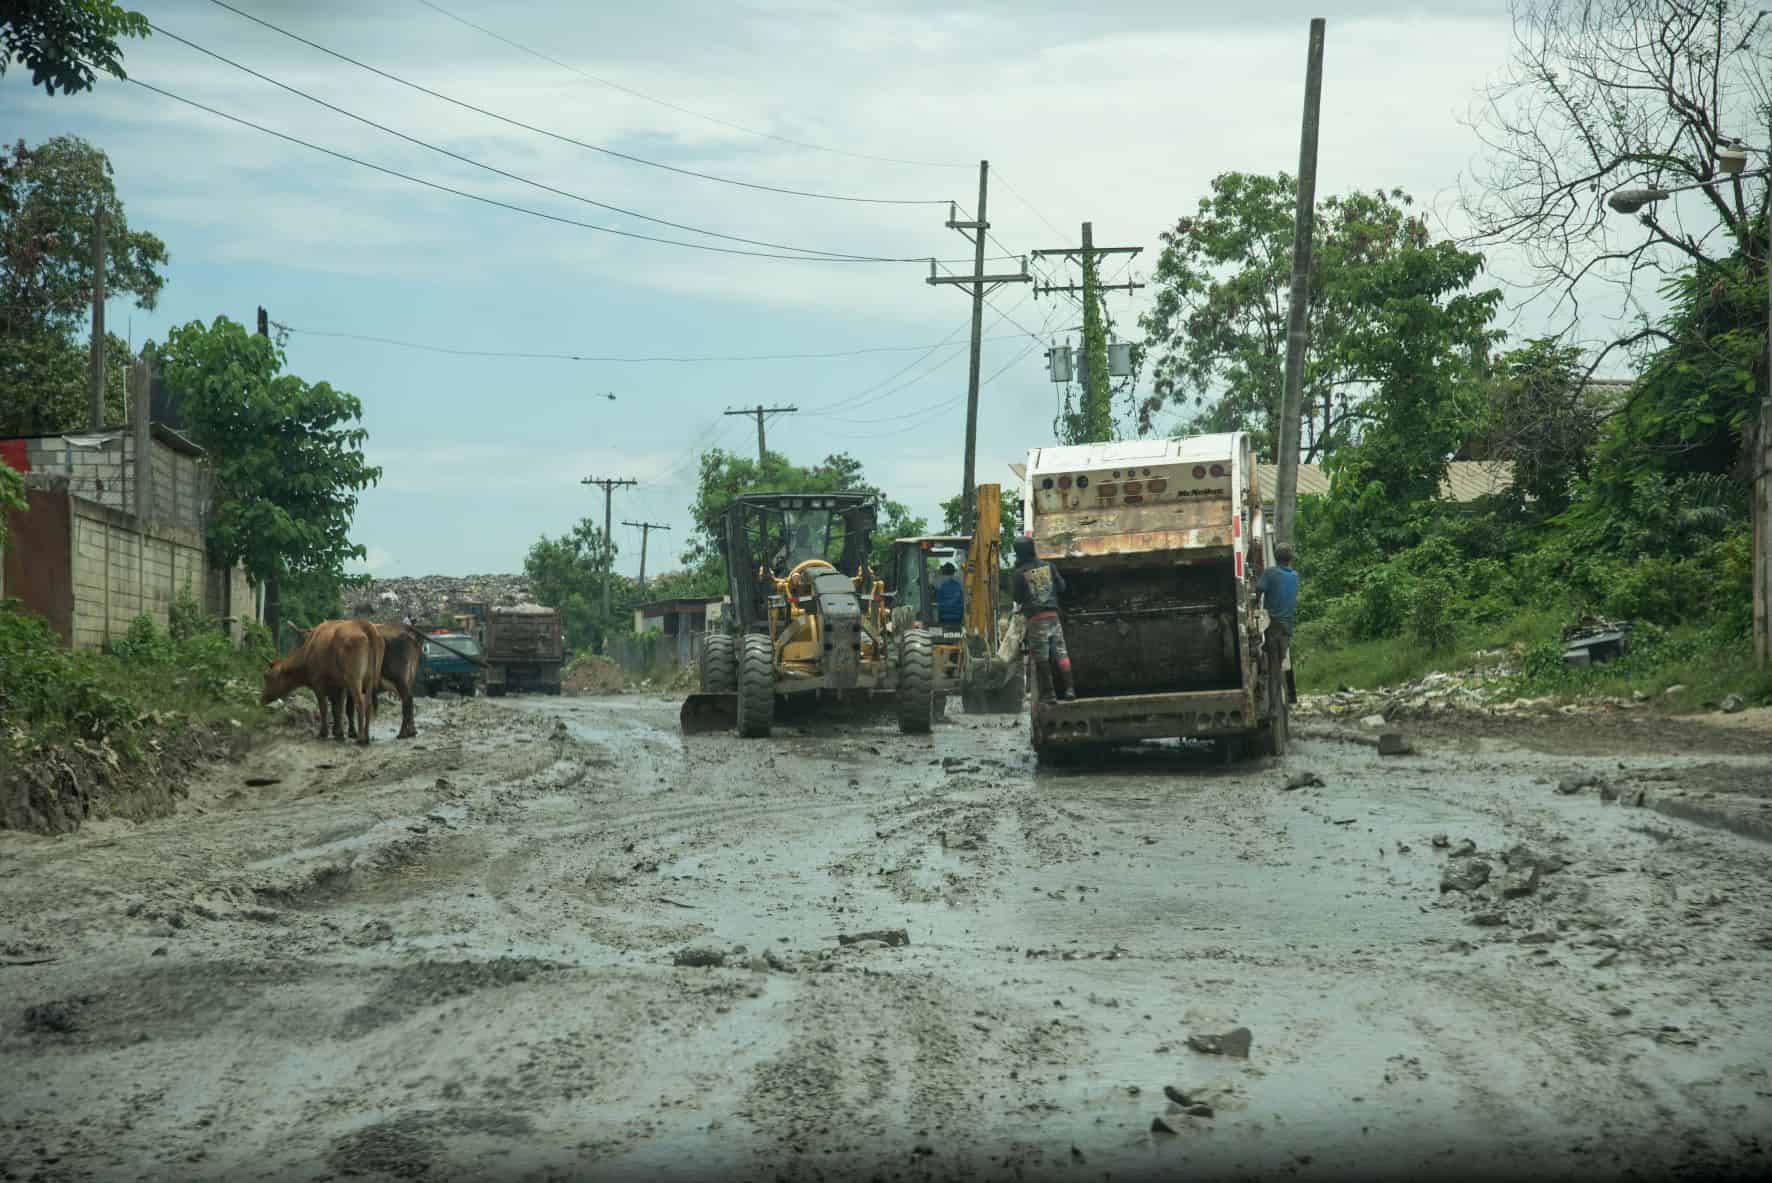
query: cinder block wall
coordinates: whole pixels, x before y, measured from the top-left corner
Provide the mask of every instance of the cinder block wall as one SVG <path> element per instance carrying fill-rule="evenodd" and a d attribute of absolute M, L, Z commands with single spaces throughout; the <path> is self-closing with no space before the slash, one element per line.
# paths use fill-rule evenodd
<path fill-rule="evenodd" d="M 74 594 L 73 645 L 77 648 L 100 647 L 106 640 L 123 636 L 136 615 L 148 615 L 161 630 L 167 628 L 171 604 L 185 593 L 210 610 L 216 612 L 201 534 L 152 524 L 146 533 L 138 533 L 131 518 L 99 503 L 74 501 L 72 561 Z"/>

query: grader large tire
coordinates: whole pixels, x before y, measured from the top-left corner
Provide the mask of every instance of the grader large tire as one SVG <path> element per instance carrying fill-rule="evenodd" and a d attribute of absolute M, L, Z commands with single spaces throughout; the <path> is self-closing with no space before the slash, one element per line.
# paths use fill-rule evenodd
<path fill-rule="evenodd" d="M 701 655 L 700 688 L 703 693 L 736 693 L 738 678 L 737 650 L 734 637 L 721 633 L 712 633 L 706 636 Z"/>
<path fill-rule="evenodd" d="M 739 736 L 753 738 L 768 737 L 771 732 L 774 709 L 774 650 L 768 636 L 748 635 L 743 638 L 737 673 L 737 728 Z"/>
<path fill-rule="evenodd" d="M 926 734 L 931 730 L 934 711 L 933 680 L 933 647 L 929 634 L 923 630 L 910 630 L 904 637 L 900 651 L 896 698 L 898 719 L 901 732 L 907 734 Z"/>

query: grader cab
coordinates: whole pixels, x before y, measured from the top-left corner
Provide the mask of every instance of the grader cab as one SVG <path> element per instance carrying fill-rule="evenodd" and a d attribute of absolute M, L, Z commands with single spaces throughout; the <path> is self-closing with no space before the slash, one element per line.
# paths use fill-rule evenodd
<path fill-rule="evenodd" d="M 730 578 L 729 632 L 709 632 L 703 643 L 700 690 L 685 702 L 680 721 L 686 734 L 735 728 L 742 737 L 769 736 L 779 703 L 836 702 L 891 707 L 904 733 L 927 733 L 933 716 L 931 635 L 923 628 L 895 629 L 883 584 L 868 565 L 877 501 L 868 493 L 741 494 L 723 509 L 720 542 Z"/>

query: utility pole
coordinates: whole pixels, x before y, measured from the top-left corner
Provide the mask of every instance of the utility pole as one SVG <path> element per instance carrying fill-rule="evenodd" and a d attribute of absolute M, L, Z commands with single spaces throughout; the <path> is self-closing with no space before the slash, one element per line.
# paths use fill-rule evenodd
<path fill-rule="evenodd" d="M 105 342 L 104 307 L 106 296 L 106 269 L 104 212 L 101 204 L 94 207 L 92 322 L 90 356 L 90 427 L 95 430 L 105 426 L 105 371 L 104 364 Z"/>
<path fill-rule="evenodd" d="M 1035 295 L 1055 293 L 1080 293 L 1083 301 L 1083 350 L 1081 362 L 1084 393 L 1079 420 L 1079 438 L 1070 443 L 1104 442 L 1112 435 L 1112 421 L 1108 383 L 1106 336 L 1102 320 L 1101 293 L 1107 290 L 1133 291 L 1145 285 L 1131 281 L 1122 284 L 1104 285 L 1100 282 L 1098 260 L 1101 256 L 1115 254 L 1137 255 L 1142 247 L 1096 248 L 1093 243 L 1092 222 L 1081 224 L 1081 246 L 1077 248 L 1055 248 L 1033 252 L 1036 256 L 1061 255 L 1078 260 L 1083 273 L 1082 285 L 1036 285 Z"/>
<path fill-rule="evenodd" d="M 642 546 L 639 573 L 639 587 L 642 598 L 645 593 L 645 576 L 647 560 L 647 546 L 650 532 L 654 530 L 671 530 L 668 525 L 644 522 L 624 521 L 622 525 L 642 529 Z"/>
<path fill-rule="evenodd" d="M 605 494 L 604 568 L 603 623 L 605 638 L 608 634 L 611 622 L 611 593 L 613 550 L 611 505 L 614 488 L 636 485 L 636 481 L 632 479 L 586 477 L 580 484 L 601 486 Z"/>
<path fill-rule="evenodd" d="M 987 292 L 1005 283 L 1031 281 L 1023 256 L 1020 274 L 986 275 L 984 271 L 986 238 L 990 224 L 987 219 L 988 160 L 980 160 L 976 221 L 956 221 L 956 210 L 952 202 L 946 226 L 959 232 L 975 245 L 973 274 L 965 276 L 937 276 L 935 259 L 930 259 L 930 274 L 926 281 L 931 285 L 948 284 L 971 285 L 972 308 L 967 410 L 963 470 L 961 532 L 971 534 L 975 518 L 975 470 L 978 402 L 980 382 L 983 307 Z"/>
<path fill-rule="evenodd" d="M 766 458 L 766 444 L 764 418 L 766 414 L 791 413 L 797 412 L 797 407 L 793 406 L 766 407 L 760 404 L 756 407 L 724 411 L 724 415 L 738 415 L 755 416 L 757 421 L 759 475 L 761 474 Z"/>
<path fill-rule="evenodd" d="M 1308 334 L 1308 286 L 1313 244 L 1314 209 L 1325 19 L 1313 18 L 1310 27 L 1298 177 L 1285 373 L 1276 458 L 1275 533 L 1279 543 L 1289 544 L 1293 540 L 1302 406 L 1303 373 Z"/>

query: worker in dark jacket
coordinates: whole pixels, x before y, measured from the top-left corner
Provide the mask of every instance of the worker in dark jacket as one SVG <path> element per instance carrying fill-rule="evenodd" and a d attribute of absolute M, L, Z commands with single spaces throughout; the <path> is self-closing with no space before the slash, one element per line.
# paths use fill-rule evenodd
<path fill-rule="evenodd" d="M 964 608 L 964 589 L 956 574 L 956 568 L 952 562 L 944 562 L 940 569 L 941 578 L 934 588 L 934 596 L 938 623 L 944 628 L 959 628 L 963 620 Z"/>
<path fill-rule="evenodd" d="M 1015 538 L 1014 545 L 1017 561 L 1013 574 L 1013 594 L 1026 619 L 1026 644 L 1033 658 L 1041 702 L 1052 703 L 1055 677 L 1061 698 L 1068 701 L 1076 698 L 1072 682 L 1070 661 L 1058 612 L 1058 599 L 1066 589 L 1062 576 L 1047 562 L 1036 557 L 1032 537 Z"/>

